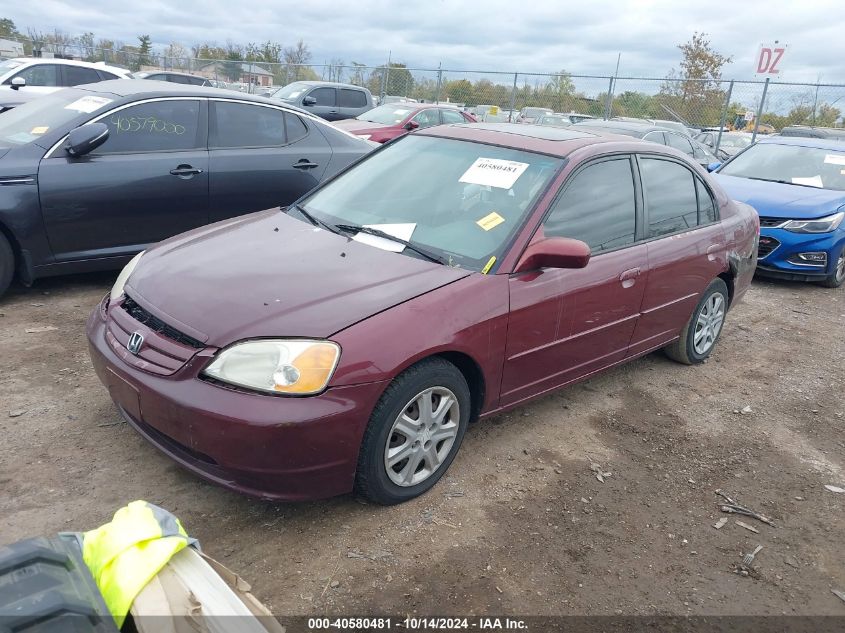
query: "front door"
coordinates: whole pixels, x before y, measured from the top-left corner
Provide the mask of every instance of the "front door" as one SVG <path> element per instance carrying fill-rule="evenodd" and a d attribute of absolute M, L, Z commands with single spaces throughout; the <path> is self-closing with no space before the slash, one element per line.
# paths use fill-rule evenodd
<path fill-rule="evenodd" d="M 331 148 L 323 135 L 313 128 L 313 123 L 280 108 L 238 102 L 212 101 L 210 105 L 209 132 L 210 164 L 211 168 L 210 187 L 211 222 L 247 213 L 290 204 L 317 185 L 325 172 L 332 154 Z"/>
<path fill-rule="evenodd" d="M 87 155 L 75 159 L 59 148 L 40 162 L 38 175 L 39 195 L 48 238 L 56 261 L 70 261 L 111 256 L 124 256 L 141 250 L 148 245 L 208 222 L 208 159 L 203 101 L 187 99 L 165 99 L 147 101 L 109 112 L 95 118 L 109 126 L 109 136 L 104 144 Z"/>
<path fill-rule="evenodd" d="M 621 155 L 592 162 L 569 178 L 535 238 L 558 236 L 579 239 L 590 245 L 592 256 L 586 268 L 573 270 L 546 269 L 512 275 L 510 281 L 511 308 L 500 405 L 508 405 L 572 381 L 624 359 L 638 319 L 648 272 L 647 245 L 639 241 L 638 193 L 630 156 Z"/>

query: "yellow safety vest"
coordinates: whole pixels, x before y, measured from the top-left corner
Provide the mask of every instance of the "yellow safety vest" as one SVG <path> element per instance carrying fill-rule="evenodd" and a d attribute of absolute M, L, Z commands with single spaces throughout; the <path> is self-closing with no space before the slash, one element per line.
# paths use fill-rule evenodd
<path fill-rule="evenodd" d="M 91 572 L 109 609 L 120 629 L 136 596 L 173 556 L 187 545 L 196 543 L 195 539 L 190 539 L 178 519 L 169 512 L 145 501 L 138 500 L 131 503 L 116 512 L 111 522 L 85 533 L 83 537 L 83 559 Z"/>

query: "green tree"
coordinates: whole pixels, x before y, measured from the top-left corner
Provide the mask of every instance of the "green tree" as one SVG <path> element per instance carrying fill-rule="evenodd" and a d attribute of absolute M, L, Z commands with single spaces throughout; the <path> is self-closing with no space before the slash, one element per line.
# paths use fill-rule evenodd
<path fill-rule="evenodd" d="M 143 66 L 148 66 L 152 64 L 151 58 L 152 50 L 152 44 L 150 35 L 142 35 L 138 36 L 139 42 L 138 51 L 133 70 L 137 71 Z"/>
<path fill-rule="evenodd" d="M 413 90 L 414 80 L 410 72 L 404 63 L 391 62 L 388 66 L 382 66 L 374 69 L 370 76 L 368 83 L 368 87 L 373 94 L 383 94 L 388 95 L 409 96 Z"/>
<path fill-rule="evenodd" d="M 545 88 L 547 92 L 551 93 L 552 108 L 557 111 L 572 110 L 574 106 L 574 99 L 570 98 L 575 94 L 575 87 L 570 75 L 563 69 L 551 77 Z"/>
<path fill-rule="evenodd" d="M 17 39 L 22 37 L 22 34 L 17 29 L 12 19 L 2 18 L 0 21 L 0 38 Z"/>

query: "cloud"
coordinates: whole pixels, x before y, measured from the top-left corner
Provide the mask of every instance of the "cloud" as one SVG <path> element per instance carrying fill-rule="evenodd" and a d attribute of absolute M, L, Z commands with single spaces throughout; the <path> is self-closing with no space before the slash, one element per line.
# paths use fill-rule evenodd
<path fill-rule="evenodd" d="M 312 50 L 314 64 L 336 59 L 378 65 L 390 58 L 415 67 L 516 72 L 550 72 L 562 69 L 579 75 L 612 74 L 618 53 L 622 54 L 620 75 L 662 77 L 681 60 L 676 45 L 688 40 L 695 30 L 708 33 L 715 49 L 734 58 L 724 71 L 725 78 L 753 79 L 754 57 L 761 42 L 778 39 L 790 45 L 784 60 L 785 78 L 791 81 L 810 81 L 845 82 L 845 38 L 840 37 L 845 23 L 839 2 L 825 0 L 796 4 L 763 5 L 759 3 L 716 0 L 701 4 L 659 0 L 625 0 L 567 3 L 539 0 L 522 4 L 509 0 L 432 0 L 417 3 L 362 0 L 354 3 L 314 0 L 307 3 L 275 0 L 234 3 L 229 0 L 186 0 L 176 3 L 154 0 L 127 5 L 101 0 L 88 0 L 84 3 L 56 0 L 42 0 L 37 3 L 18 3 L 4 12 L 24 31 L 28 27 L 43 31 L 58 29 L 71 34 L 92 31 L 96 36 L 135 44 L 140 33 L 150 34 L 157 47 L 176 41 L 186 46 L 205 41 L 248 43 L 272 40 L 289 46 L 302 38 Z"/>

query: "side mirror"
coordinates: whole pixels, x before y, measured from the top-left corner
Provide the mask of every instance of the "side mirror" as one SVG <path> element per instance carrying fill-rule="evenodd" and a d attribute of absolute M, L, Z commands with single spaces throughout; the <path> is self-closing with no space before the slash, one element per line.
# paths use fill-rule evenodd
<path fill-rule="evenodd" d="M 416 121 L 412 120 L 405 124 L 404 128 L 410 131 L 416 129 L 420 128 L 420 124 Z"/>
<path fill-rule="evenodd" d="M 722 162 L 712 162 L 706 166 L 707 171 L 709 172 L 713 172 L 717 169 L 722 165 Z"/>
<path fill-rule="evenodd" d="M 10 87 L 14 90 L 18 90 L 21 88 L 26 86 L 26 82 L 25 78 L 21 77 L 16 77 L 11 80 Z"/>
<path fill-rule="evenodd" d="M 531 243 L 526 249 L 516 267 L 515 272 L 519 273 L 544 268 L 574 269 L 587 267 L 591 253 L 588 245 L 580 240 L 558 237 L 550 237 Z"/>
<path fill-rule="evenodd" d="M 315 97 L 309 96 L 305 96 L 302 102 L 303 106 L 311 106 L 316 105 L 317 101 Z"/>
<path fill-rule="evenodd" d="M 82 156 L 92 151 L 101 145 L 108 139 L 109 133 L 109 128 L 103 123 L 97 122 L 78 127 L 72 130 L 69 134 L 66 142 L 64 148 L 67 153 L 75 157 Z"/>

